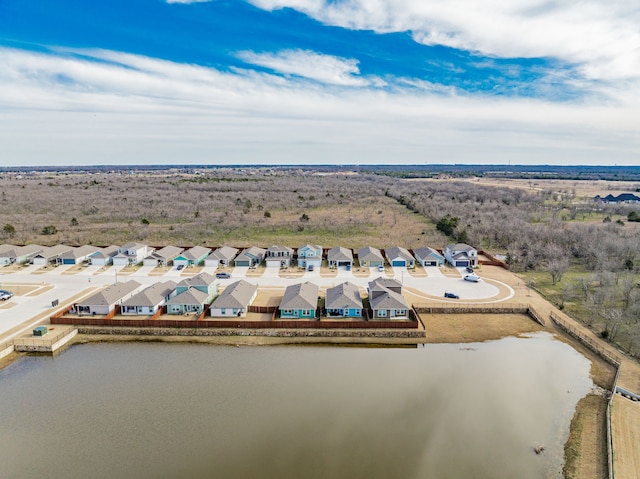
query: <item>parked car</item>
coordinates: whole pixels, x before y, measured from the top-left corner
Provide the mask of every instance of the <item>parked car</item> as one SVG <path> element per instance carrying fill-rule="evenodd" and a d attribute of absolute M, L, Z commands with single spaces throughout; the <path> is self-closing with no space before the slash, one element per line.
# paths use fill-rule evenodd
<path fill-rule="evenodd" d="M 456 299 L 460 299 L 459 295 L 458 295 L 454 293 L 449 292 L 445 292 L 444 295 L 445 298 Z"/>
<path fill-rule="evenodd" d="M 311 272 L 314 271 L 314 265 L 310 264 L 310 266 L 309 264 L 307 270 Z"/>
<path fill-rule="evenodd" d="M 378 265 L 378 271 L 380 272 L 384 272 L 384 265 Z"/>
<path fill-rule="evenodd" d="M 472 274 L 474 273 L 474 271 L 472 267 L 468 266 L 467 268 L 466 266 L 466 272 Z"/>
<path fill-rule="evenodd" d="M 185 267 L 183 266 L 185 265 L 181 264 L 177 266 L 177 270 L 179 271 L 183 269 Z"/>
<path fill-rule="evenodd" d="M 13 293 L 9 291 L 5 290 L 0 290 L 0 299 L 1 301 L 5 301 L 9 299 L 13 296 Z"/>
<path fill-rule="evenodd" d="M 346 271 L 351 271 L 351 266 L 352 265 L 348 264 L 346 266 Z"/>
<path fill-rule="evenodd" d="M 220 272 L 216 273 L 216 278 L 219 279 L 228 279 L 232 276 L 228 273 L 226 272 Z"/>
<path fill-rule="evenodd" d="M 480 281 L 480 277 L 474 274 L 469 274 L 464 276 L 464 280 L 472 282 L 478 282 Z"/>

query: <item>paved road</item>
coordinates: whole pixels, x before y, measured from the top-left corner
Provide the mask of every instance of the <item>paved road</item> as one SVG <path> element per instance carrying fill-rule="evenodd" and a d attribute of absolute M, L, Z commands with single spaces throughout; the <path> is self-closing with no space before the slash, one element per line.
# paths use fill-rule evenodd
<path fill-rule="evenodd" d="M 0 335 L 22 324 L 26 324 L 33 318 L 44 313 L 51 314 L 56 310 L 51 307 L 53 300 L 58 300 L 61 306 L 80 293 L 90 294 L 98 288 L 117 282 L 122 282 L 132 279 L 142 284 L 141 288 L 157 282 L 169 280 L 178 281 L 187 276 L 188 270 L 178 271 L 175 267 L 161 275 L 148 275 L 153 271 L 153 267 L 142 267 L 134 273 L 125 273 L 122 267 L 110 267 L 101 272 L 99 267 L 87 267 L 76 273 L 71 274 L 70 268 L 65 266 L 56 267 L 43 273 L 38 266 L 30 266 L 19 272 L 3 272 L 0 267 L 0 284 L 2 289 L 11 289 L 11 284 L 22 283 L 39 285 L 43 286 L 41 294 L 35 292 L 22 296 L 15 296 L 4 304 L 0 304 Z M 393 277 L 405 286 L 423 293 L 425 300 L 434 299 L 440 301 L 443 297 L 445 291 L 456 292 L 462 299 L 478 301 L 498 301 L 506 298 L 497 299 L 500 290 L 494 281 L 482 281 L 478 283 L 470 283 L 462 279 L 462 274 L 452 277 L 443 275 L 438 268 L 427 268 L 427 276 L 414 276 L 404 268 L 393 268 L 393 274 L 381 273 L 375 268 L 371 268 L 367 277 L 356 276 L 345 268 L 340 268 L 335 276 L 327 277 L 322 275 L 319 269 L 305 272 L 302 278 L 283 278 L 279 276 L 277 268 L 267 268 L 261 277 L 247 276 L 248 267 L 234 268 L 229 279 L 217 280 L 223 287 L 238 279 L 244 279 L 259 286 L 270 286 L 283 287 L 303 281 L 312 281 L 322 288 L 335 286 L 347 280 L 365 289 L 370 281 L 379 277 Z M 204 270 L 211 274 L 215 274 L 215 268 L 209 267 Z"/>

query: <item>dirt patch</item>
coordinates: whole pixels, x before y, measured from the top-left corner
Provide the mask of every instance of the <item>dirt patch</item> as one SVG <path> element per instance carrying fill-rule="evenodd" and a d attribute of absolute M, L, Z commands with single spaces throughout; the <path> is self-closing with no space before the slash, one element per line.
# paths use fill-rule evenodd
<path fill-rule="evenodd" d="M 479 342 L 500 339 L 509 336 L 516 336 L 527 333 L 541 331 L 545 329 L 527 315 L 523 314 L 420 314 L 425 325 L 426 333 L 426 342 L 433 343 L 458 343 Z"/>
<path fill-rule="evenodd" d="M 616 478 L 621 479 L 628 479 L 640 477 L 640 449 L 638 446 L 640 443 L 640 403 L 634 402 L 617 395 L 613 398 L 612 411 L 612 437 L 614 452 L 614 467 Z"/>

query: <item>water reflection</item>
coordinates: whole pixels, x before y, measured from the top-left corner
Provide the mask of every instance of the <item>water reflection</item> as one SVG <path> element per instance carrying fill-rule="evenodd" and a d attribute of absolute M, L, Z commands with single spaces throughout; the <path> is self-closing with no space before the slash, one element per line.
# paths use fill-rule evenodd
<path fill-rule="evenodd" d="M 561 477 L 562 451 L 575 403 L 590 389 L 589 362 L 568 346 L 544 335 L 468 345 L 433 345 L 409 349 L 294 347 L 229 347 L 170 344 L 97 344 L 74 346 L 57 358 L 27 357 L 0 371 L 0 442 L 0 478 L 58 477 L 161 478 L 185 477 L 220 478 L 493 478 L 534 478 Z M 532 450 L 537 445 L 544 445 L 546 452 L 537 456 Z"/>

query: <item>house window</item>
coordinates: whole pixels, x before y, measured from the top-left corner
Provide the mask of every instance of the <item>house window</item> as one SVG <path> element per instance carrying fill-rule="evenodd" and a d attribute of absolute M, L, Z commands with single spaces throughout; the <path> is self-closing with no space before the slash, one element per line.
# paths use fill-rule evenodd
<path fill-rule="evenodd" d="M 226 314 L 226 308 L 221 308 L 221 314 L 224 315 Z"/>
<path fill-rule="evenodd" d="M 386 317 L 387 315 L 387 311 L 382 309 L 377 311 L 377 316 L 380 317 Z"/>
<path fill-rule="evenodd" d="M 402 316 L 406 315 L 406 311 L 402 309 L 399 309 L 394 312 L 396 312 L 396 316 Z"/>

